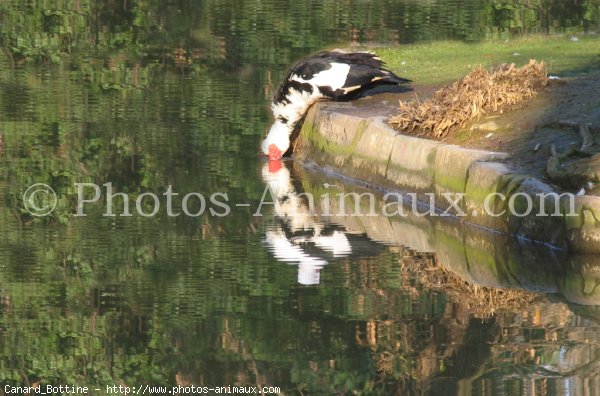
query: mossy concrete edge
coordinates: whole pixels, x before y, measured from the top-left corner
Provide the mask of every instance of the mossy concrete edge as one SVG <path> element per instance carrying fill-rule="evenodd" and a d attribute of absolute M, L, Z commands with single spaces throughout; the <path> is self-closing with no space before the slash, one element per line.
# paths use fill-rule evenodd
<path fill-rule="evenodd" d="M 600 253 L 600 196 L 578 196 L 570 200 L 565 193 L 518 169 L 513 169 L 506 162 L 509 157 L 506 153 L 469 149 L 432 140 L 400 134 L 386 124 L 384 118 L 363 116 L 339 110 L 336 103 L 319 103 L 310 109 L 294 147 L 295 158 L 367 183 L 389 189 L 415 193 L 423 202 L 431 202 L 433 196 L 437 210 L 444 211 L 450 206 L 447 196 L 457 197 L 456 205 L 465 213 L 459 220 L 475 225 L 578 252 Z"/>

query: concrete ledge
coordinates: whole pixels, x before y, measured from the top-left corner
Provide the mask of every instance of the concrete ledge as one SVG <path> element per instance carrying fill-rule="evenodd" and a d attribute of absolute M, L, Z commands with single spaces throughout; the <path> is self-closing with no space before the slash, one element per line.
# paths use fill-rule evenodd
<path fill-rule="evenodd" d="M 600 197 L 594 196 L 577 197 L 575 204 L 576 216 L 565 216 L 568 205 L 562 197 L 559 204 L 560 212 L 553 216 L 537 216 L 543 207 L 554 209 L 556 203 L 551 194 L 559 195 L 563 193 L 517 169 L 511 169 L 505 162 L 508 158 L 507 153 L 501 153 L 467 149 L 434 141 L 399 134 L 387 125 L 382 117 L 372 117 L 349 114 L 348 105 L 342 106 L 336 103 L 319 103 L 310 109 L 295 145 L 294 154 L 296 158 L 368 183 L 386 188 L 417 193 L 420 198 L 429 193 L 441 198 L 442 194 L 464 194 L 457 204 L 467 215 L 459 220 L 511 235 L 515 235 L 574 251 L 600 253 Z M 443 199 L 436 199 L 437 210 L 445 210 L 448 202 Z M 533 209 L 527 214 L 527 195 L 533 199 Z M 380 229 L 392 233 L 400 232 L 388 224 Z M 519 215 L 509 214 L 508 206 L 511 202 Z M 499 216 L 491 216 L 486 213 L 486 205 Z M 538 194 L 547 194 L 541 201 L 537 199 Z M 427 241 L 426 237 L 419 237 L 420 241 Z M 485 198 L 495 193 L 490 201 Z"/>
<path fill-rule="evenodd" d="M 422 192 L 432 191 L 434 187 L 435 163 L 437 149 L 443 146 L 440 143 L 430 140 L 419 139 L 414 137 L 402 135 L 395 135 L 394 142 L 387 171 L 386 178 L 391 182 L 401 186 L 412 186 L 415 191 Z M 382 128 L 388 128 L 384 124 Z"/>
<path fill-rule="evenodd" d="M 575 211 L 578 215 L 566 217 L 566 226 L 569 245 L 576 251 L 588 253 L 600 253 L 600 197 L 592 196 L 578 196 L 575 201 Z"/>
<path fill-rule="evenodd" d="M 504 200 L 500 199 L 500 196 L 489 199 L 490 195 L 497 193 L 501 194 L 505 192 L 504 187 L 507 176 L 512 174 L 509 168 L 504 163 L 488 162 L 475 162 L 469 169 L 465 194 L 465 211 L 469 222 L 488 228 L 504 232 L 508 232 L 508 226 L 507 221 L 499 216 L 488 215 L 489 211 L 500 214 L 506 209 L 506 204 Z M 486 209 L 486 197 L 488 200 Z"/>
<path fill-rule="evenodd" d="M 434 175 L 435 181 L 435 192 L 438 199 L 435 201 L 441 203 L 446 202 L 441 195 L 445 193 L 454 194 L 458 193 L 462 194 L 466 193 L 467 182 L 470 170 L 473 165 L 479 162 L 503 160 L 509 157 L 507 153 L 497 153 L 467 149 L 452 145 L 442 145 L 436 150 Z M 461 200 L 461 208 L 464 208 L 464 200 Z M 446 209 L 444 206 L 439 209 Z"/>

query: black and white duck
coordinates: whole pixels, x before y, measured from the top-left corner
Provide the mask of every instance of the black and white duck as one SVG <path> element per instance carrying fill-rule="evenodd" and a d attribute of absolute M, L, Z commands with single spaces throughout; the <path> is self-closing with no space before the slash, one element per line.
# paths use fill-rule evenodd
<path fill-rule="evenodd" d="M 290 138 L 296 125 L 302 118 L 313 103 L 320 100 L 332 100 L 336 101 L 352 99 L 367 89 L 380 84 L 406 84 L 412 81 L 400 77 L 384 67 L 384 63 L 374 54 L 365 52 L 349 53 L 334 51 L 322 51 L 303 59 L 291 67 L 276 93 L 272 102 L 271 107 L 275 120 L 262 144 L 262 152 L 272 160 L 279 160 L 286 152 L 290 145 Z"/>

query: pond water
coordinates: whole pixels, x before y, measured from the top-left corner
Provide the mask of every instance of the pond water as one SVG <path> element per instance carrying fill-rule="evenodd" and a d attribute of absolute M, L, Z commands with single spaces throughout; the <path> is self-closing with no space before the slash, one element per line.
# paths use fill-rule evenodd
<path fill-rule="evenodd" d="M 283 394 L 422 394 L 551 395 L 598 394 L 599 322 L 596 257 L 578 257 L 463 228 L 451 223 L 413 218 L 394 219 L 308 216 L 300 192 L 323 194 L 325 184 L 348 192 L 361 189 L 286 160 L 281 169 L 270 169 L 258 155 L 258 146 L 271 119 L 268 103 L 287 66 L 297 58 L 322 48 L 353 44 L 388 45 L 440 39 L 479 40 L 539 32 L 590 32 L 598 29 L 598 1 L 440 1 L 298 2 L 277 0 L 232 2 L 152 1 L 95 2 L 80 0 L 51 5 L 42 1 L 0 3 L 0 34 L 3 50 L 0 57 L 0 384 L 4 385 L 79 385 L 109 393 L 107 386 L 278 386 Z M 33 217 L 24 206 L 23 194 L 33 183 L 46 183 L 57 192 L 56 207 L 50 216 Z M 268 185 L 277 192 L 275 204 L 263 206 L 260 217 L 255 215 Z M 222 215 L 225 198 L 232 211 L 227 216 L 211 215 L 209 208 Z M 122 195 L 110 199 L 110 192 L 129 195 L 128 217 Z M 158 211 L 154 200 L 144 192 L 158 194 Z M 49 201 L 38 196 L 39 208 Z"/>

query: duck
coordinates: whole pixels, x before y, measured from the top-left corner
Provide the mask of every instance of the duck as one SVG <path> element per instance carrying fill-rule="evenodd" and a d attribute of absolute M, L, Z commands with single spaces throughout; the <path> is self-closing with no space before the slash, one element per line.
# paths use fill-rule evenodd
<path fill-rule="evenodd" d="M 345 101 L 355 98 L 366 90 L 376 85 L 387 84 L 401 85 L 411 83 L 412 81 L 398 76 L 386 68 L 384 63 L 376 54 L 369 52 L 357 52 L 351 53 L 334 50 L 335 51 L 322 51 L 300 60 L 290 68 L 274 96 L 271 105 L 271 109 L 275 120 L 262 144 L 262 153 L 268 157 L 270 161 L 280 160 L 290 147 L 292 134 L 296 126 L 300 122 L 311 105 L 318 101 L 324 100 Z"/>

